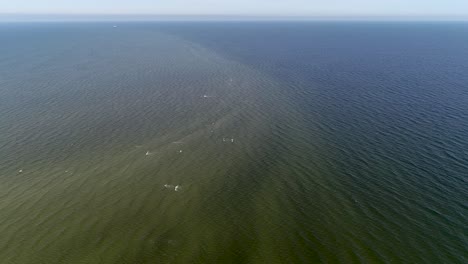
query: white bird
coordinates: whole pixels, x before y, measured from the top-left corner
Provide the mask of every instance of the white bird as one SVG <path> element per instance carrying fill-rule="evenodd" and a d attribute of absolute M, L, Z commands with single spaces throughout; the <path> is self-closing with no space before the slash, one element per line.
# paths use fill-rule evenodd
<path fill-rule="evenodd" d="M 179 150 L 179 153 L 182 153 L 183 151 L 184 150 Z"/>
<path fill-rule="evenodd" d="M 146 157 L 147 156 L 151 154 L 148 150 L 146 153 Z"/>
<path fill-rule="evenodd" d="M 180 187 L 179 185 L 176 185 L 174 189 L 176 191 L 178 191 Z"/>
<path fill-rule="evenodd" d="M 22 173 L 24 171 L 21 169 L 20 168 L 19 173 Z"/>

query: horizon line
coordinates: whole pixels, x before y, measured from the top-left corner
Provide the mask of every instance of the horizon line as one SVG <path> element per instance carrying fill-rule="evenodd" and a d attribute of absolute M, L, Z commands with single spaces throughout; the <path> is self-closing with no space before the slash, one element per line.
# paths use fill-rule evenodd
<path fill-rule="evenodd" d="M 461 22 L 468 21 L 468 16 L 456 16 L 434 15 L 427 16 L 417 15 L 324 15 L 269 15 L 265 14 L 253 15 L 232 15 L 210 14 L 141 14 L 143 13 L 127 14 L 97 13 L 96 14 L 60 13 L 0 13 L 0 22 L 69 22 L 100 21 L 126 21 L 130 22 L 135 21 L 141 22 L 146 21 L 210 21 L 247 21 L 251 20 L 266 21 L 276 20 L 281 21 L 416 21 L 428 21 L 441 22 L 445 21 L 450 22 Z"/>

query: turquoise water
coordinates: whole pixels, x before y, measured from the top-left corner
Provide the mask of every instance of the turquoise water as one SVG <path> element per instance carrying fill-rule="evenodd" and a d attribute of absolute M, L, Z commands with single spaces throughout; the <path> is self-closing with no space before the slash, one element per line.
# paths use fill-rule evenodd
<path fill-rule="evenodd" d="M 65 24 L 2 24 L 0 28 L 0 263 L 403 263 L 467 263 L 468 161 L 468 28 L 466 24 L 370 23 L 175 23 L 169 23 Z"/>

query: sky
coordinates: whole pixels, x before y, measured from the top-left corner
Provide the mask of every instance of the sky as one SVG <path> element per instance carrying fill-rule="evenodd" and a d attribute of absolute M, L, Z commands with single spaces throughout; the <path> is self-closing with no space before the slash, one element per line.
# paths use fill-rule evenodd
<path fill-rule="evenodd" d="M 140 14 L 155 15 L 185 15 L 254 16 L 296 16 L 337 17 L 370 16 L 374 17 L 385 16 L 424 17 L 468 17 L 468 0 L 0 0 L 0 14 L 63 14 L 86 15 L 106 14 L 117 15 L 136 15 Z"/>

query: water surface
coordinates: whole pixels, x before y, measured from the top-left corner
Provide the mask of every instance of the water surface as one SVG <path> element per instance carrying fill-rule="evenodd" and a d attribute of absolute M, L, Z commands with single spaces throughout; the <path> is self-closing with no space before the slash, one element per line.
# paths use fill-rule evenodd
<path fill-rule="evenodd" d="M 4 24 L 0 26 L 0 258 L 3 263 L 410 263 L 467 263 L 468 161 L 468 25 L 461 23 L 238 23 L 174 23 L 168 23 L 68 24 Z"/>

